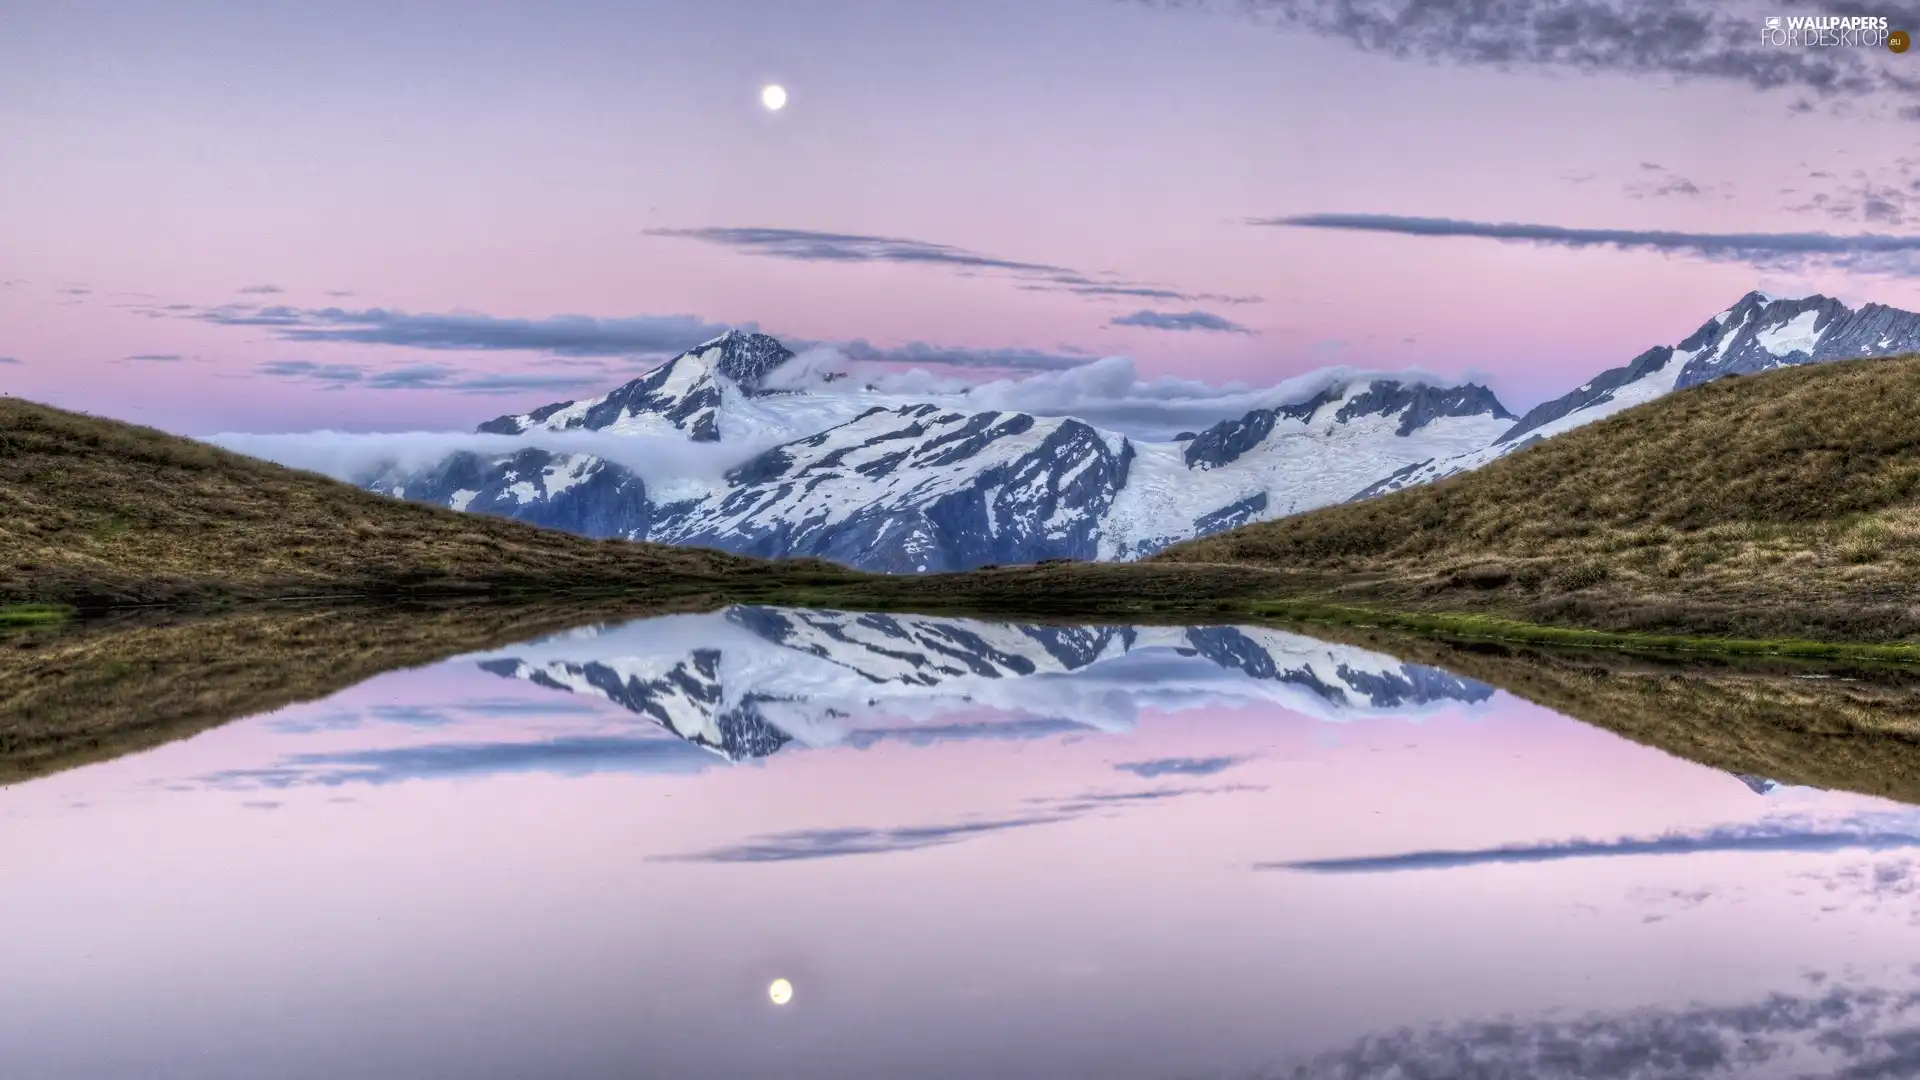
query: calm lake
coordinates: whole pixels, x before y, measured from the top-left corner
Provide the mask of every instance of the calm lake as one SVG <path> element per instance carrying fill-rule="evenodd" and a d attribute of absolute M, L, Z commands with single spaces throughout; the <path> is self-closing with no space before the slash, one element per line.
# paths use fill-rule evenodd
<path fill-rule="evenodd" d="M 1899 803 L 1740 776 L 1673 757 L 1449 672 L 1273 629 L 1021 626 L 948 618 L 738 608 L 588 628 L 373 679 L 326 699 L 240 720 L 155 750 L 0 788 L 0 1075 L 10 1080 L 512 1078 L 1054 1079 L 1920 1076 L 1920 812 Z"/>

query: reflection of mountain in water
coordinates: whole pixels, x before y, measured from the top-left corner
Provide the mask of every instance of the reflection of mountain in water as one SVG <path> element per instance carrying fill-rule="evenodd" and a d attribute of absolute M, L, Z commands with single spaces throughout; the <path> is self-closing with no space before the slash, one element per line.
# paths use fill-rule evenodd
<path fill-rule="evenodd" d="M 767 756 L 792 738 L 757 713 L 754 696 L 731 705 L 724 704 L 718 676 L 721 652 L 704 647 L 668 665 L 641 658 L 631 663 L 592 662 L 579 665 L 552 663 L 537 667 L 512 659 L 483 661 L 481 669 L 558 690 L 595 694 L 647 718 L 691 742 L 712 749 L 731 760 Z"/>
<path fill-rule="evenodd" d="M 1494 692 L 1483 684 L 1365 650 L 1259 627 L 1119 627 L 1007 624 L 956 618 L 734 606 L 723 612 L 576 631 L 484 657 L 481 669 L 561 691 L 604 698 L 730 760 L 765 757 L 788 743 L 872 745 L 902 718 L 926 720 L 967 708 L 1012 713 L 1012 723 L 925 724 L 899 731 L 900 737 L 1029 737 L 1066 731 L 1129 728 L 1139 706 L 1176 710 L 1218 702 L 1259 699 L 1334 721 L 1372 715 L 1414 715 L 1450 704 L 1482 702 Z"/>

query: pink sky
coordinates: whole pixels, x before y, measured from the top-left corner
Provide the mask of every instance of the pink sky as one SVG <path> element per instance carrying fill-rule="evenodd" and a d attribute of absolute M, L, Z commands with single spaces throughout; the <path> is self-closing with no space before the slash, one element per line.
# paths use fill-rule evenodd
<path fill-rule="evenodd" d="M 1236 18 L 1096 0 L 928 5 L 856 0 L 792 7 L 757 0 L 624 6 L 584 2 L 530 9 L 505 4 L 261 6 L 216 3 L 35 5 L 12 13 L 0 54 L 0 190 L 0 357 L 4 391 L 183 431 L 462 428 L 500 413 L 607 389 L 634 374 L 633 363 L 555 369 L 536 352 L 468 352 L 284 341 L 265 331 L 129 307 L 214 306 L 235 301 L 513 317 L 683 315 L 800 338 L 1130 355 L 1144 372 L 1266 383 L 1331 362 L 1486 379 L 1517 410 L 1686 333 L 1753 287 L 1920 307 L 1913 280 L 1807 269 L 1787 274 L 1675 255 L 1254 227 L 1248 217 L 1353 212 L 1694 232 L 1889 231 L 1898 221 L 1790 209 L 1864 185 L 1906 185 L 1910 126 L 1867 99 L 1790 112 L 1796 94 L 1723 81 L 1434 65 L 1366 55 L 1327 37 L 1275 31 Z M 1199 293 L 1263 296 L 1265 303 L 1098 302 L 932 265 L 789 262 L 645 230 L 761 226 L 902 238 Z M 577 374 L 580 388 L 480 395 L 437 389 L 327 391 L 257 370 L 288 360 L 380 370 L 434 362 L 472 373 Z M 1212 334 L 1109 327 L 1111 317 L 1145 308 L 1213 311 L 1257 332 Z M 793 104 L 774 117 L 755 104 L 765 81 L 786 82 Z M 1653 179 L 1686 177 L 1700 194 L 1649 196 Z"/>

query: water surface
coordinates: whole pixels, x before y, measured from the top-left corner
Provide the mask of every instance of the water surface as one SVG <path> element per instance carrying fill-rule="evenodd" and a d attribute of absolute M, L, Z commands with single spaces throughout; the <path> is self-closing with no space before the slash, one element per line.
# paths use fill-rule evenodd
<path fill-rule="evenodd" d="M 0 789 L 0 1057 L 9 1078 L 744 1077 L 845 1078 L 1288 1076 L 1920 1076 L 1920 813 L 1897 803 L 1740 775 L 1666 755 L 1447 671 L 1269 628 L 1020 627 L 956 619 L 737 608 L 585 629 L 370 680 L 322 700 L 251 717 L 157 749 Z M 774 978 L 791 981 L 789 1004 L 769 1000 Z"/>

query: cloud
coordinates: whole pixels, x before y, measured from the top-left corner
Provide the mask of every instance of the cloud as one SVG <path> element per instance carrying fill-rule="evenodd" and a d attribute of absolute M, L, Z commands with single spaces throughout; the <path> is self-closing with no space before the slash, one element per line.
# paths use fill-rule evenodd
<path fill-rule="evenodd" d="M 1395 872 L 1409 870 L 1450 869 L 1487 865 L 1539 863 L 1605 857 L 1677 855 L 1723 852 L 1831 852 L 1860 849 L 1878 851 L 1920 847 L 1920 835 L 1908 830 L 1906 817 L 1894 818 L 1895 824 L 1862 817 L 1823 827 L 1810 826 L 1786 819 L 1725 826 L 1694 832 L 1672 832 L 1655 837 L 1595 841 L 1582 839 L 1479 849 L 1413 851 L 1383 855 L 1256 864 L 1258 869 L 1279 869 L 1325 874 Z"/>
<path fill-rule="evenodd" d="M 332 289 L 324 291 L 326 296 L 334 298 L 350 298 L 356 294 L 351 290 L 341 289 Z"/>
<path fill-rule="evenodd" d="M 1709 189 L 1656 163 L 1643 162 L 1639 165 L 1642 172 L 1655 174 L 1652 178 L 1631 180 L 1623 184 L 1623 191 L 1629 198 L 1638 199 L 1675 197 L 1702 198 L 1710 193 Z"/>
<path fill-rule="evenodd" d="M 1215 314 L 1196 310 L 1180 313 L 1139 310 L 1127 315 L 1117 316 L 1110 320 L 1110 326 L 1137 327 L 1169 331 L 1197 331 L 1251 334 L 1251 329 Z"/>
<path fill-rule="evenodd" d="M 1022 291 L 1063 292 L 1085 297 L 1146 299 L 1184 301 L 1199 301 L 1234 304 L 1248 304 L 1265 303 L 1264 298 L 1252 295 L 1235 295 L 1204 293 L 1187 293 L 1166 288 L 1147 286 L 1088 285 L 1050 285 L 1028 284 L 1019 286 Z"/>
<path fill-rule="evenodd" d="M 1903 274 L 1919 272 L 1920 235 L 1800 233 L 1691 233 L 1678 231 L 1580 228 L 1540 224 L 1498 223 L 1366 213 L 1318 213 L 1250 220 L 1253 225 L 1363 231 L 1422 237 L 1472 237 L 1574 248 L 1607 247 L 1623 250 L 1651 250 L 1695 256 L 1720 261 L 1739 261 L 1770 269 L 1794 267 L 1814 258 L 1825 260 L 1840 268 Z"/>
<path fill-rule="evenodd" d="M 358 712 L 343 710 L 330 710 L 318 712 L 297 711 L 289 715 L 276 717 L 266 721 L 266 726 L 273 731 L 286 734 L 306 734 L 355 730 L 364 726 L 364 717 Z"/>
<path fill-rule="evenodd" d="M 533 772 L 573 776 L 604 772 L 691 773 L 710 767 L 721 759 L 677 738 L 578 735 L 537 741 L 446 743 L 288 755 L 271 768 L 220 771 L 199 779 L 215 787 L 283 789 L 308 785 L 331 786 L 353 783 L 380 785 L 420 779 L 442 779 Z"/>
<path fill-rule="evenodd" d="M 1057 371 L 1080 367 L 1090 362 L 1086 355 L 1015 348 L 993 348 L 945 347 L 916 342 L 895 346 L 877 347 L 859 338 L 851 341 L 832 343 L 800 342 L 803 347 L 832 349 L 847 360 L 862 362 L 1021 371 Z"/>
<path fill-rule="evenodd" d="M 474 373 L 441 364 L 423 364 L 376 370 L 363 365 L 290 360 L 262 363 L 254 369 L 262 375 L 324 385 L 336 389 L 352 384 L 374 390 L 410 390 L 433 389 L 476 395 L 492 395 L 535 391 L 566 393 L 594 387 L 604 381 L 597 373 L 560 374 Z"/>
<path fill-rule="evenodd" d="M 1110 793 L 1089 793 L 1067 798 L 1029 800 L 1051 806 L 1055 812 L 1066 814 L 1083 814 L 1106 808 L 1157 802 L 1194 795 L 1206 795 L 1266 791 L 1264 787 L 1245 785 L 1226 785 L 1206 788 L 1189 787 Z"/>
<path fill-rule="evenodd" d="M 646 230 L 650 235 L 694 240 L 759 256 L 802 262 L 847 264 L 874 263 L 941 267 L 965 275 L 984 273 L 1002 274 L 1030 282 L 1022 289 L 1062 292 L 1094 299 L 1137 297 L 1177 300 L 1213 299 L 1236 303 L 1261 302 L 1259 297 L 1224 297 L 1207 294 L 1189 294 L 1149 283 L 1129 281 L 1112 274 L 1094 275 L 1056 264 L 1004 258 L 952 245 L 905 238 L 788 228 L 703 226 L 688 228 L 659 228 Z"/>
<path fill-rule="evenodd" d="M 262 295 L 280 294 L 285 291 L 279 286 L 272 284 L 255 284 L 240 287 L 237 292 L 241 294 Z"/>
<path fill-rule="evenodd" d="M 1827 894 L 1845 897 L 1850 911 L 1871 914 L 1891 914 L 1903 917 L 1909 925 L 1920 926 L 1920 907 L 1913 902 L 1920 896 L 1920 864 L 1909 857 L 1885 861 L 1849 865 L 1830 871 L 1798 875 L 1820 884 Z"/>
<path fill-rule="evenodd" d="M 389 704 L 372 706 L 367 711 L 369 716 L 382 722 L 418 727 L 441 726 L 452 722 L 452 718 L 440 709 L 418 705 Z"/>
<path fill-rule="evenodd" d="M 1184 757 L 1166 758 L 1115 764 L 1114 769 L 1148 779 L 1166 775 L 1189 776 L 1202 776 L 1215 775 L 1249 759 L 1244 756 L 1219 756 L 1202 758 Z"/>
<path fill-rule="evenodd" d="M 900 828 L 853 827 L 799 830 L 768 834 L 734 845 L 725 846 L 691 854 L 657 857 L 654 861 L 720 863 L 791 862 L 908 851 L 957 843 L 977 836 L 1072 820 L 1068 815 L 1035 815 L 1023 817 Z"/>
<path fill-rule="evenodd" d="M 472 313 L 416 314 L 386 309 L 298 308 L 281 305 L 253 308 L 242 304 L 194 309 L 192 317 L 219 325 L 269 328 L 280 339 L 300 342 L 384 345 L 440 350 L 548 352 L 565 356 L 671 355 L 725 332 L 730 327 L 688 315 L 641 315 L 615 319 L 563 314 L 542 319 L 504 318 Z"/>
<path fill-rule="evenodd" d="M 867 386 L 886 396 L 974 411 L 1014 411 L 1049 417 L 1068 416 L 1140 439 L 1165 440 L 1184 430 L 1198 430 L 1255 409 L 1302 402 L 1331 387 L 1379 378 L 1444 387 L 1458 385 L 1461 380 L 1414 368 L 1388 370 L 1336 365 L 1260 387 L 1238 382 L 1217 385 L 1173 376 L 1142 378 L 1130 357 L 1112 356 L 1091 360 L 1066 354 L 1028 356 L 1029 370 L 1045 362 L 1059 365 L 1033 373 L 971 382 L 964 377 L 970 359 L 982 367 L 1013 366 L 1022 358 L 997 350 L 978 350 L 965 355 L 924 355 L 910 350 L 856 350 L 850 355 L 833 346 L 810 347 L 776 372 L 767 385 L 825 395 L 849 394 L 852 401 L 873 400 Z M 917 368 L 910 371 L 884 370 L 868 360 L 903 364 L 917 360 L 934 367 L 937 359 L 951 360 L 952 375 Z"/>
<path fill-rule="evenodd" d="M 1173 376 L 1141 377 L 1131 359 L 1111 356 L 1070 369 L 1018 379 L 993 380 L 967 389 L 964 400 L 968 408 L 1027 412 L 1043 416 L 1073 416 L 1095 425 L 1145 439 L 1165 440 L 1184 430 L 1200 430 L 1222 420 L 1240 417 L 1250 410 L 1306 401 L 1329 388 L 1377 378 L 1450 387 L 1460 381 L 1415 369 L 1379 371 L 1349 366 L 1329 367 L 1261 387 L 1236 382 L 1218 385 Z"/>
<path fill-rule="evenodd" d="M 1099 731 L 1095 726 L 1064 718 L 1048 717 L 1019 717 L 1011 720 L 944 723 L 925 723 L 903 728 L 894 727 L 855 730 L 845 738 L 844 745 L 860 749 L 887 742 L 898 742 L 916 746 L 925 746 L 940 742 L 984 740 L 1021 740 L 1046 738 L 1057 735 L 1081 735 Z"/>
<path fill-rule="evenodd" d="M 538 431 L 519 436 L 456 432 L 415 432 L 359 434 L 324 431 L 281 434 L 219 433 L 203 440 L 223 448 L 291 467 L 319 473 L 348 483 L 362 483 L 392 470 L 406 474 L 433 466 L 462 450 L 486 457 L 507 456 L 533 447 L 561 454 L 593 454 L 633 470 L 649 487 L 679 482 L 718 483 L 726 471 L 771 448 L 771 440 L 750 440 L 740 443 L 697 443 L 675 435 L 630 435 L 582 431 L 550 432 Z"/>
<path fill-rule="evenodd" d="M 306 343 L 378 345 L 433 350 L 545 352 L 566 360 L 587 361 L 604 357 L 666 358 L 734 329 L 757 331 L 751 322 L 732 327 L 688 315 L 641 315 L 619 318 L 564 315 L 538 319 L 501 318 L 483 314 L 413 314 L 382 309 L 298 308 L 286 306 L 225 305 L 212 308 L 186 308 L 192 318 L 225 326 L 266 328 L 282 340 Z M 1088 362 L 1084 354 L 1020 348 L 955 347 L 916 342 L 893 346 L 876 346 L 862 339 L 831 343 L 792 338 L 785 343 L 796 351 L 824 347 L 855 361 L 1023 371 L 1059 370 Z M 474 377 L 449 388 L 475 393 L 501 393 L 534 390 L 567 390 L 585 385 L 584 379 L 559 376 L 490 375 Z M 374 384 L 389 387 L 432 383 L 431 371 L 424 368 Z M 263 366 L 262 373 L 306 378 L 298 362 Z M 345 365 L 329 365 L 336 369 L 332 381 L 349 381 L 338 371 Z"/>
<path fill-rule="evenodd" d="M 1920 82 L 1896 71 L 1884 49 L 1772 47 L 1761 40 L 1761 17 L 1778 13 L 1757 2 L 1729 3 L 1724 0 L 1505 0 L 1491 5 L 1483 0 L 1230 0 L 1144 0 L 1158 6 L 1182 8 L 1230 8 L 1274 27 L 1333 39 L 1363 52 L 1397 59 L 1500 70 L 1561 70 L 1640 77 L 1659 76 L 1731 82 L 1762 91 L 1795 90 L 1830 100 L 1888 92 L 1911 93 Z M 1837 4 L 1836 14 L 1859 14 L 1847 4 Z M 1872 14 L 1894 14 L 1879 6 Z"/>
<path fill-rule="evenodd" d="M 1263 1080 L 1281 1078 L 1444 1077 L 1448 1080 L 1662 1080 L 1781 1076 L 1892 1078 L 1920 1075 L 1920 996 L 1912 988 L 1832 985 L 1816 993 L 1776 992 L 1731 1004 L 1660 1007 L 1531 1018 L 1508 1017 L 1371 1032 L 1350 1044 L 1261 1075 Z"/>
<path fill-rule="evenodd" d="M 593 715 L 601 710 L 589 703 L 572 701 L 562 698 L 534 700 L 514 698 L 483 698 L 460 701 L 452 707 L 465 713 L 494 718 L 543 717 L 561 714 Z"/>
<path fill-rule="evenodd" d="M 1003 270 L 1051 276 L 1075 274 L 1069 269 L 1056 265 L 995 257 L 944 244 L 901 238 L 786 228 L 709 226 L 690 228 L 659 228 L 646 230 L 650 235 L 691 239 L 763 256 L 807 262 L 877 262 L 944 265 L 972 269 Z"/>
<path fill-rule="evenodd" d="M 179 354 L 136 354 L 121 358 L 125 362 L 148 362 L 169 363 L 182 361 L 183 357 Z"/>
<path fill-rule="evenodd" d="M 421 364 L 380 371 L 370 374 L 362 383 L 370 389 L 405 389 L 448 388 L 458 374 L 458 370 L 445 365 L 433 364 Z"/>
<path fill-rule="evenodd" d="M 21 365 L 25 362 L 15 357 L 7 356 L 0 356 L 0 364 L 17 365 Z"/>
<path fill-rule="evenodd" d="M 1844 179 L 1824 170 L 1812 170 L 1807 177 L 1809 182 L 1826 181 L 1804 201 L 1787 209 L 1795 212 L 1820 214 L 1836 220 L 1853 221 L 1882 226 L 1900 226 L 1920 217 L 1920 158 L 1900 157 L 1889 166 L 1869 172 L 1863 169 L 1855 170 Z"/>
<path fill-rule="evenodd" d="M 948 845 L 985 835 L 1071 821 L 1108 807 L 1148 803 L 1197 794 L 1212 794 L 1257 789 L 1224 787 L 1216 788 L 1178 788 L 1029 799 L 1045 809 L 1039 813 L 1004 818 L 893 828 L 880 828 L 860 826 L 799 830 L 766 834 L 741 842 L 690 854 L 658 857 L 656 861 L 726 863 L 801 861 L 889 853 Z"/>
<path fill-rule="evenodd" d="M 261 375 L 333 384 L 358 383 L 365 375 L 364 369 L 360 365 L 340 364 L 323 364 L 298 360 L 264 362 L 254 369 Z"/>

